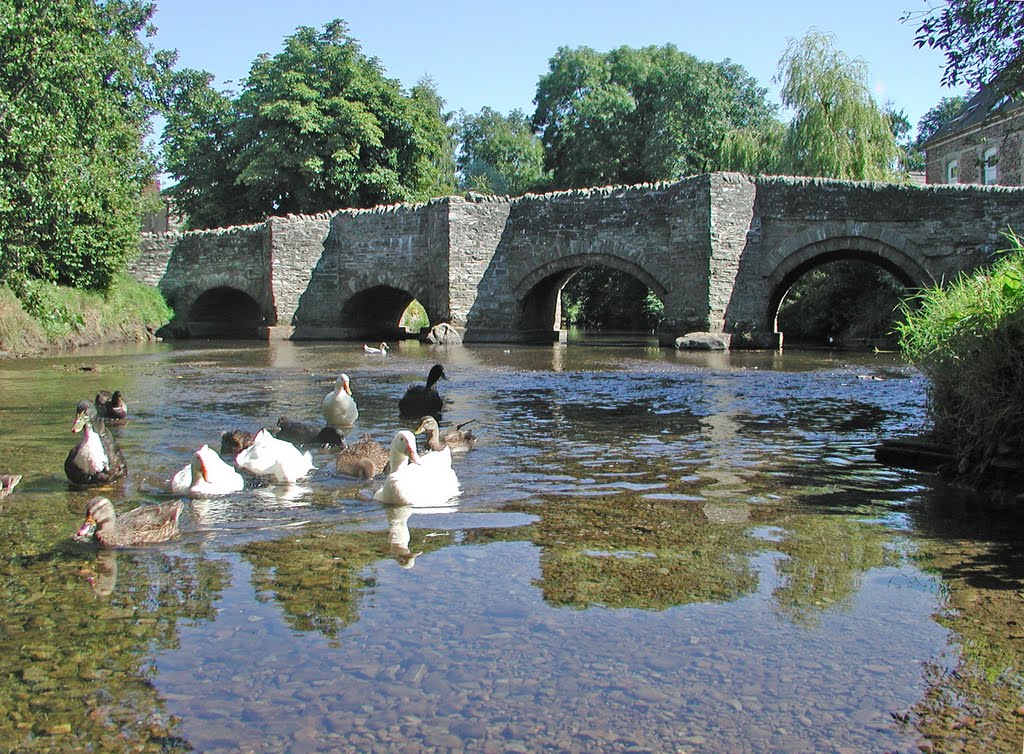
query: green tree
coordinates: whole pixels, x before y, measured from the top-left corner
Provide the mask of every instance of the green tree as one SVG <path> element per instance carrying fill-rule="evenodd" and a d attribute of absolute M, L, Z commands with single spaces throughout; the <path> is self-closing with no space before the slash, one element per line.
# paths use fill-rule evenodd
<path fill-rule="evenodd" d="M 946 64 L 942 82 L 950 87 L 964 83 L 976 89 L 1001 75 L 1003 84 L 1011 88 L 1020 88 L 1024 83 L 1024 5 L 1018 0 L 949 0 L 939 6 L 931 5 L 927 11 L 904 13 L 903 20 L 921 21 L 916 31 L 915 46 L 940 50 L 945 54 Z"/>
<path fill-rule="evenodd" d="M 548 179 L 544 167 L 543 145 L 533 131 L 529 120 L 521 110 L 512 110 L 507 117 L 486 106 L 476 115 L 462 114 L 459 127 L 460 149 L 457 162 L 462 188 L 485 193 L 517 196 L 532 190 L 541 190 Z"/>
<path fill-rule="evenodd" d="M 669 45 L 641 48 L 621 47 L 604 54 L 587 47 L 572 49 L 563 46 L 549 61 L 549 70 L 538 83 L 533 124 L 545 146 L 545 164 L 552 172 L 554 184 L 559 188 L 591 186 L 612 183 L 625 184 L 674 179 L 719 168 L 720 143 L 730 130 L 755 126 L 774 115 L 763 90 L 741 67 L 728 61 L 718 64 L 702 61 Z"/>
<path fill-rule="evenodd" d="M 236 125 L 236 115 L 230 93 L 217 92 L 211 85 L 212 75 L 205 72 L 187 69 L 178 72 L 161 139 L 165 169 L 180 180 L 166 191 L 173 199 L 177 210 L 187 213 L 189 224 L 195 227 L 215 227 L 248 216 L 249 196 L 245 186 L 239 185 L 233 165 L 239 147 L 233 137 Z"/>
<path fill-rule="evenodd" d="M 852 59 L 835 47 L 834 35 L 812 31 L 800 40 L 791 40 L 779 63 L 777 80 L 781 85 L 782 104 L 794 112 L 786 133 L 784 166 L 793 174 L 859 180 L 882 180 L 891 178 L 899 152 L 889 118 L 871 95 L 866 62 L 859 58 Z"/>
<path fill-rule="evenodd" d="M 919 121 L 917 125 L 917 133 L 915 144 L 919 149 L 928 140 L 943 126 L 962 113 L 966 106 L 967 102 L 966 98 L 961 96 L 943 97 L 938 104 L 931 108 Z"/>
<path fill-rule="evenodd" d="M 365 56 L 341 19 L 327 23 L 322 31 L 302 26 L 285 39 L 284 49 L 277 55 L 262 54 L 255 60 L 238 96 L 212 94 L 208 81 L 193 73 L 184 80 L 176 96 L 184 111 L 163 131 L 168 170 L 179 182 L 170 192 L 193 226 L 255 222 L 273 214 L 314 213 L 344 207 L 365 207 L 402 201 L 420 201 L 451 190 L 454 172 L 451 129 L 442 112 L 443 103 L 429 81 L 421 82 L 407 95 L 395 80 L 386 78 L 379 60 Z M 190 133 L 190 117 L 196 118 L 197 134 Z"/>
<path fill-rule="evenodd" d="M 911 171 L 923 171 L 925 167 L 925 156 L 919 146 L 919 142 L 911 137 L 912 126 L 906 112 L 901 109 L 897 110 L 892 103 L 886 103 L 884 111 L 889 121 L 891 131 L 899 151 L 898 164 L 899 172 L 904 173 Z"/>
<path fill-rule="evenodd" d="M 424 147 L 419 152 L 419 172 L 420 180 L 414 192 L 422 199 L 451 194 L 456 190 L 455 163 L 454 158 L 456 129 L 453 124 L 454 114 L 444 110 L 446 102 L 439 95 L 435 82 L 428 77 L 422 77 L 409 93 L 415 119 L 415 132 Z"/>
<path fill-rule="evenodd" d="M 0 280 L 19 290 L 26 279 L 39 279 L 82 288 L 104 289 L 137 251 L 142 190 L 156 170 L 143 145 L 149 117 L 159 105 L 159 93 L 174 56 L 168 53 L 155 53 L 139 37 L 154 32 L 149 23 L 155 5 L 139 0 L 0 0 Z"/>

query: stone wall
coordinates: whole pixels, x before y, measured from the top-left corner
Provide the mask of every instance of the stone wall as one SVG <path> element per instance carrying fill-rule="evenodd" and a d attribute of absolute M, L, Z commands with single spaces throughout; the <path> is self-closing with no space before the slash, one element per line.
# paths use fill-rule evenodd
<path fill-rule="evenodd" d="M 298 246 L 274 247 L 275 257 L 289 257 L 297 275 L 308 265 L 308 283 L 300 289 L 297 305 L 291 313 L 292 323 L 306 336 L 345 337 L 340 330 L 351 329 L 350 319 L 356 312 L 347 311 L 346 306 L 355 296 L 371 289 L 382 289 L 381 297 L 391 296 L 397 310 L 394 321 L 412 298 L 420 300 L 432 322 L 447 321 L 450 315 L 447 291 L 448 202 L 446 198 L 415 205 L 395 205 L 364 210 L 343 210 L 330 216 L 328 233 L 323 234 L 323 227 L 317 226 L 309 246 L 303 250 L 301 234 L 293 231 L 290 236 Z M 394 297 L 388 290 L 406 292 L 407 296 Z M 296 227 L 302 220 L 293 217 L 290 221 Z M 379 296 L 375 304 L 382 304 Z"/>
<path fill-rule="evenodd" d="M 216 288 L 231 288 L 245 293 L 255 301 L 268 325 L 276 324 L 277 316 L 273 301 L 268 226 L 264 223 L 252 225 L 168 235 L 175 238 L 173 250 L 159 285 L 170 305 L 178 312 L 188 312 L 200 296 Z"/>
<path fill-rule="evenodd" d="M 220 286 L 240 291 L 254 300 L 272 337 L 362 338 L 392 330 L 413 297 L 423 304 L 432 323 L 449 322 L 463 331 L 466 341 L 550 340 L 559 320 L 559 290 L 570 276 L 584 266 L 601 265 L 627 272 L 645 283 L 665 303 L 664 343 L 690 331 L 739 333 L 747 344 L 771 344 L 778 301 L 798 276 L 823 262 L 846 258 L 868 259 L 883 266 L 911 288 L 948 280 L 987 262 L 1007 244 L 1002 234 L 1009 228 L 1024 229 L 1024 189 L 970 186 L 914 186 L 720 173 L 666 183 L 586 189 L 520 197 L 447 197 L 425 203 L 341 211 L 324 215 L 272 218 L 263 224 L 213 231 L 143 236 L 141 253 L 131 270 L 138 279 L 158 284 L 185 321 L 197 298 Z"/>

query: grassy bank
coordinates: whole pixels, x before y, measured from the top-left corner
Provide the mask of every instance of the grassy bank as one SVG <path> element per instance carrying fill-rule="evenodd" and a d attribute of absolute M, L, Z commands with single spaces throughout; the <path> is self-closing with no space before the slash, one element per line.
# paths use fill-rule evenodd
<path fill-rule="evenodd" d="M 952 285 L 925 290 L 906 307 L 906 320 L 898 326 L 901 347 L 908 358 L 929 378 L 929 412 L 937 439 L 953 449 L 960 460 L 959 473 L 983 485 L 995 475 L 1010 476 L 1024 481 L 1024 466 L 1020 462 L 1024 448 L 1024 249 L 1019 238 L 1010 234 L 1009 247 L 992 267 L 956 280 Z"/>
<path fill-rule="evenodd" d="M 8 356 L 34 355 L 49 350 L 106 342 L 141 341 L 152 339 L 156 330 L 170 320 L 173 313 L 156 288 L 138 283 L 125 276 L 118 276 L 105 294 L 77 290 L 34 281 L 27 282 L 17 295 L 9 288 L 0 286 L 0 354 Z"/>

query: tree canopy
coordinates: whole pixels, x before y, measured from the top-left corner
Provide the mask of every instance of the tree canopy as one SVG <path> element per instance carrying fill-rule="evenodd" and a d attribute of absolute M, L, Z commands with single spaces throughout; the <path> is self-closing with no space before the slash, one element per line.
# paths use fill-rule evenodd
<path fill-rule="evenodd" d="M 967 98 L 960 96 L 942 97 L 940 102 L 927 111 L 917 124 L 917 134 L 916 145 L 919 147 L 930 138 L 943 126 L 962 113 L 967 103 Z"/>
<path fill-rule="evenodd" d="M 461 176 L 460 184 L 462 188 L 480 192 L 502 195 L 521 195 L 532 190 L 542 190 L 548 178 L 543 163 L 543 145 L 533 131 L 530 121 L 521 110 L 513 110 L 507 117 L 485 106 L 477 115 L 461 115 L 459 130 L 460 150 L 456 163 Z"/>
<path fill-rule="evenodd" d="M 765 98 L 767 92 L 741 67 L 727 60 L 717 64 L 700 60 L 669 45 L 641 48 L 621 47 L 604 54 L 587 47 L 561 47 L 549 62 L 549 70 L 538 82 L 533 120 L 545 149 L 545 165 L 551 171 L 555 187 L 562 188 L 668 180 L 719 168 L 719 149 L 724 136 L 733 129 L 753 126 L 773 117 L 774 111 Z"/>
<path fill-rule="evenodd" d="M 860 58 L 850 58 L 835 47 L 833 35 L 811 30 L 803 39 L 792 40 L 780 60 L 777 80 L 781 85 L 780 95 L 784 106 L 794 112 L 785 135 L 783 169 L 792 174 L 860 180 L 881 180 L 891 178 L 899 152 L 891 116 L 878 106 L 871 94 L 867 64 Z"/>
<path fill-rule="evenodd" d="M 914 45 L 940 50 L 946 55 L 946 65 L 942 81 L 949 87 L 964 83 L 976 90 L 999 76 L 1008 89 L 1024 87 L 1024 4 L 1018 0 L 947 0 L 940 7 L 930 6 L 928 11 L 904 13 L 903 20 L 919 21 Z"/>
<path fill-rule="evenodd" d="M 142 189 L 154 175 L 154 163 L 143 147 L 150 114 L 157 108 L 161 83 L 174 58 L 169 53 L 154 53 L 138 37 L 149 32 L 154 4 L 136 0 L 68 0 L 58 3 L 47 0 L 0 0 L 0 275 L 0 279 L 18 290 L 21 280 L 39 279 L 82 288 L 105 289 L 129 258 L 137 254 Z"/>
<path fill-rule="evenodd" d="M 253 222 L 274 214 L 313 213 L 344 207 L 365 207 L 403 201 L 419 201 L 452 190 L 454 181 L 453 133 L 442 111 L 443 103 L 430 81 L 422 81 L 407 95 L 395 80 L 386 78 L 379 60 L 366 57 L 341 20 L 333 20 L 319 30 L 302 26 L 285 39 L 284 49 L 277 55 L 262 54 L 255 60 L 238 96 L 213 91 L 207 74 L 183 71 L 163 138 L 168 172 L 178 181 L 169 191 L 194 227 Z"/>

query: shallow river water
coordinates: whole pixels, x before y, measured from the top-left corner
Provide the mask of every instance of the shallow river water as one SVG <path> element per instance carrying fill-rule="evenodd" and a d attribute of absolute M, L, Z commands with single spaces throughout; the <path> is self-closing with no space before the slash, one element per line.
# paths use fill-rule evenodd
<path fill-rule="evenodd" d="M 359 344 L 163 344 L 110 348 L 0 363 L 0 469 L 25 475 L 15 493 L 0 503 L 4 587 L 0 601 L 0 751 L 318 752 L 933 752 L 1020 751 L 1024 730 L 1020 675 L 1024 628 L 1017 623 L 1024 597 L 1016 518 L 993 514 L 931 474 L 881 467 L 872 457 L 878 441 L 924 429 L 925 382 L 893 354 L 682 353 L 650 347 L 432 347 L 404 343 L 384 357 L 362 353 Z M 381 481 L 363 482 L 337 474 L 331 451 L 313 451 L 317 469 L 299 484 L 268 486 L 186 505 L 180 538 L 164 544 L 106 553 L 70 540 L 94 491 L 70 490 L 63 472 L 75 403 L 104 389 L 124 391 L 132 418 L 115 431 L 131 469 L 127 480 L 103 491 L 122 513 L 141 503 L 170 500 L 166 481 L 203 442 L 218 448 L 221 431 L 274 425 L 279 416 L 319 423 L 319 404 L 341 370 L 349 374 L 361 414 L 353 433 L 368 432 L 386 444 L 400 427 L 397 399 L 437 361 L 446 366 L 444 426 L 472 419 L 481 443 L 454 463 L 464 491 L 455 509 L 431 513 L 381 507 L 371 495 Z"/>

